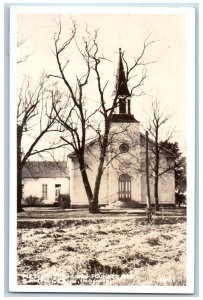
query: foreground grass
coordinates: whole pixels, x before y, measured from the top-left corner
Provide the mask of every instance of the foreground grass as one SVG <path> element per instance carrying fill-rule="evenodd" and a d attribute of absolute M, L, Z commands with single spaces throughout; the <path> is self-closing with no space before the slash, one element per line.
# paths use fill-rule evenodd
<path fill-rule="evenodd" d="M 180 217 L 154 217 L 152 225 L 147 224 L 144 217 L 126 216 L 119 218 L 101 218 L 97 217 L 93 218 L 76 220 L 72 219 L 66 220 L 25 220 L 18 223 L 18 284 L 47 285 L 137 285 L 185 285 L 186 281 L 185 277 L 186 239 L 186 221 L 184 216 Z"/>

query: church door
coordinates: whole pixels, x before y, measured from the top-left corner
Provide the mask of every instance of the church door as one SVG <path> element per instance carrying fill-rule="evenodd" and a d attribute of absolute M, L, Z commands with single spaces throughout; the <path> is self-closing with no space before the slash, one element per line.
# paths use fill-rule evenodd
<path fill-rule="evenodd" d="M 119 176 L 119 200 L 131 200 L 131 177 L 127 174 L 123 174 Z"/>

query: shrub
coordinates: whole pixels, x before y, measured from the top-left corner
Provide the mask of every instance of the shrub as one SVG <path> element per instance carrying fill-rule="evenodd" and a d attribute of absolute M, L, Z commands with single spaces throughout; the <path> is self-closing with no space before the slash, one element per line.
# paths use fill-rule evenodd
<path fill-rule="evenodd" d="M 71 203 L 70 199 L 70 195 L 68 194 L 60 194 L 59 197 L 59 201 L 58 199 L 59 206 L 63 208 L 63 209 L 70 208 L 70 201 Z"/>
<path fill-rule="evenodd" d="M 186 202 L 186 195 L 177 193 L 175 193 L 176 204 L 179 206 L 182 204 L 185 204 Z"/>
<path fill-rule="evenodd" d="M 35 196 L 29 195 L 31 196 L 26 197 L 24 200 L 25 205 L 32 206 L 38 205 L 42 202 L 42 198 L 40 198 Z"/>

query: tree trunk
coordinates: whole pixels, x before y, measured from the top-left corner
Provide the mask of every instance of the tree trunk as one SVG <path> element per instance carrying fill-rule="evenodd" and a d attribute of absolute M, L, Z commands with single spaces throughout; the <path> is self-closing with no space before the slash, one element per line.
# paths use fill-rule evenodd
<path fill-rule="evenodd" d="M 155 206 L 155 210 L 158 211 L 159 211 L 159 200 L 158 191 L 159 175 L 159 153 L 158 136 L 158 127 L 156 128 L 155 145 L 155 177 L 154 190 Z"/>
<path fill-rule="evenodd" d="M 148 131 L 146 131 L 146 176 L 147 192 L 147 207 L 150 211 L 151 209 L 151 203 L 150 190 L 149 175 L 149 165 L 148 150 Z"/>
<path fill-rule="evenodd" d="M 100 162 L 98 168 L 95 184 L 94 191 L 93 204 L 94 202 L 94 213 L 98 213 L 100 212 L 99 209 L 99 193 L 100 187 L 103 171 L 104 157 L 101 157 Z"/>
<path fill-rule="evenodd" d="M 85 167 L 85 165 L 83 161 L 80 161 L 80 169 L 82 177 L 83 182 L 85 189 L 89 204 L 89 211 L 90 213 L 94 213 L 95 208 L 94 206 L 93 195 L 91 187 L 89 181 Z"/>
<path fill-rule="evenodd" d="M 154 190 L 155 206 L 155 210 L 158 211 L 159 211 L 159 194 L 158 190 L 159 178 L 159 154 L 156 155 L 155 171 L 155 177 Z"/>
<path fill-rule="evenodd" d="M 21 148 L 22 130 L 22 126 L 18 125 L 17 126 L 17 212 L 21 212 L 23 211 L 22 206 L 21 199 L 22 201 L 22 171 L 21 154 Z"/>
<path fill-rule="evenodd" d="M 93 214 L 101 213 L 100 212 L 98 205 L 98 198 L 96 199 L 95 197 L 91 203 L 90 202 L 89 208 L 89 212 Z"/>
<path fill-rule="evenodd" d="M 94 189 L 94 196 L 93 200 L 94 204 L 94 209 L 95 213 L 101 212 L 99 210 L 99 193 L 101 182 L 102 177 L 103 173 L 103 167 L 105 159 L 107 149 L 108 141 L 109 128 L 109 124 L 106 124 L 106 127 L 103 142 L 102 149 L 101 147 L 100 159 L 98 167 L 96 179 Z"/>
<path fill-rule="evenodd" d="M 158 190 L 158 177 L 155 177 L 154 191 L 155 205 L 155 210 L 158 211 L 159 211 L 159 205 Z"/>
<path fill-rule="evenodd" d="M 17 172 L 17 212 L 23 212 L 22 205 L 21 200 L 22 202 L 22 171 L 21 166 L 19 166 Z"/>

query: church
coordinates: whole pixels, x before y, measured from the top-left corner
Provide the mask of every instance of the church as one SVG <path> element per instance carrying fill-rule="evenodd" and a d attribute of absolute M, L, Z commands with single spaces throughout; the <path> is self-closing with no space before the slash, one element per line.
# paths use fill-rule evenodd
<path fill-rule="evenodd" d="M 146 176 L 145 170 L 146 163 L 145 159 L 146 153 L 146 138 L 140 131 L 140 122 L 136 120 L 134 116 L 131 112 L 131 98 L 126 79 L 121 52 L 119 48 L 119 61 L 114 94 L 116 94 L 119 100 L 119 104 L 112 116 L 111 126 L 109 139 L 111 140 L 107 154 L 99 194 L 99 205 L 120 205 L 124 207 L 137 207 L 146 205 L 147 201 Z M 75 153 L 68 154 L 68 165 L 70 180 L 70 195 L 72 207 L 88 205 L 88 202 L 81 176 L 78 162 Z M 159 201 L 160 205 L 175 205 L 175 180 L 174 171 L 172 169 L 159 178 Z M 93 191 L 98 164 L 99 156 L 99 145 L 96 140 L 86 146 L 85 160 L 88 166 L 87 173 Z M 160 169 L 167 169 L 167 153 L 160 156 Z M 154 179 L 151 175 L 150 182 L 151 203 L 154 204 Z M 153 153 L 149 151 L 149 159 L 154 160 Z M 154 142 L 150 140 L 151 146 Z"/>
<path fill-rule="evenodd" d="M 131 98 L 126 79 L 121 52 L 120 50 L 119 57 L 118 69 L 114 94 L 116 94 L 119 100 L 116 108 L 112 116 L 109 138 L 111 142 L 108 147 L 99 194 L 99 206 L 115 205 L 123 207 L 142 207 L 146 206 L 147 200 L 146 167 L 146 138 L 140 131 L 140 123 L 131 112 Z M 76 154 L 73 152 L 68 155 L 67 161 L 55 163 L 53 162 L 28 162 L 24 168 L 23 173 L 23 198 L 25 199 L 31 195 L 36 197 L 41 200 L 39 205 L 56 205 L 60 194 L 70 195 L 71 207 L 85 207 L 89 205 L 81 175 L 79 165 Z M 159 177 L 159 204 L 173 206 L 175 203 L 175 179 L 174 170 L 171 169 Z M 85 154 L 85 161 L 88 166 L 87 174 L 93 191 L 97 172 L 100 146 L 97 139 L 86 145 Z M 167 170 L 167 152 L 163 153 L 160 157 L 160 170 Z M 154 204 L 154 177 L 151 175 L 149 180 L 151 199 L 151 203 Z M 149 160 L 153 165 L 154 155 L 149 146 Z M 149 139 L 149 145 L 153 146 L 153 141 Z"/>

